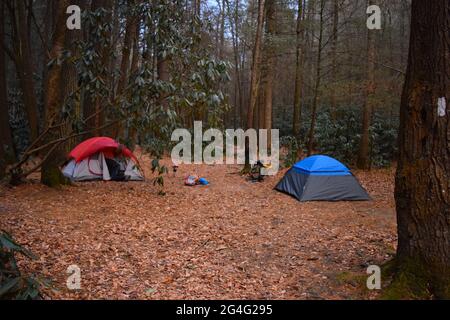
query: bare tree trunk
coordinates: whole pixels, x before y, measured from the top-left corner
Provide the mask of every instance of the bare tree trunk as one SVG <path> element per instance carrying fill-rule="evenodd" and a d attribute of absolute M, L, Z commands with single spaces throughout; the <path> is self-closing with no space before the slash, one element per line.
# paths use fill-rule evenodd
<path fill-rule="evenodd" d="M 303 11 L 304 10 L 302 0 L 298 0 L 297 18 L 296 33 L 296 58 L 295 81 L 294 106 L 293 119 L 293 125 L 292 129 L 294 137 L 298 137 L 300 133 L 302 106 L 302 104 L 303 71 L 303 48 L 304 43 L 302 23 Z"/>
<path fill-rule="evenodd" d="M 9 119 L 9 110 L 7 100 L 7 81 L 6 66 L 5 53 L 2 45 L 0 47 L 0 179 L 4 177 L 6 166 L 7 165 L 14 162 L 15 158 L 14 146 L 11 133 Z M 0 5 L 0 40 L 2 44 L 4 40 L 4 1 Z"/>
<path fill-rule="evenodd" d="M 61 121 L 61 97 L 62 65 L 54 62 L 51 66 L 47 74 L 45 100 L 44 98 L 46 120 L 45 118 L 46 127 L 51 127 Z M 59 167 L 64 160 L 64 151 L 62 147 L 58 147 L 53 151 L 52 155 L 45 160 L 42 167 L 41 178 L 41 182 L 46 185 L 52 187 L 56 187 L 67 182 L 62 174 Z M 50 53 L 50 60 L 56 59 L 61 56 L 65 48 L 65 38 L 67 28 L 62 28 L 56 27 L 53 35 L 52 46 Z M 66 9 L 69 4 L 69 0 L 60 0 L 56 11 L 57 19 L 57 26 L 64 25 L 66 17 L 65 13 Z M 48 134 L 47 141 L 51 141 L 62 136 L 60 130 L 54 130 Z"/>
<path fill-rule="evenodd" d="M 243 99 L 241 87 L 241 73 L 240 66 L 241 64 L 239 56 L 238 32 L 238 26 L 239 0 L 236 0 L 235 7 L 233 13 L 231 10 L 229 0 L 224 0 L 227 7 L 227 11 L 229 18 L 230 27 L 233 47 L 234 66 L 235 78 L 235 90 L 234 94 L 235 98 L 234 105 L 234 127 L 236 128 L 238 125 L 238 119 L 240 115 L 240 111 L 243 106 Z"/>
<path fill-rule="evenodd" d="M 332 42 L 332 74 L 331 93 L 330 91 L 331 97 L 331 117 L 333 121 L 336 119 L 336 111 L 337 107 L 336 96 L 337 71 L 338 66 L 337 65 L 337 57 L 338 35 L 339 13 L 339 7 L 338 0 L 333 0 L 333 19 Z"/>
<path fill-rule="evenodd" d="M 258 88 L 258 82 L 260 70 L 259 63 L 260 65 L 261 45 L 263 28 L 264 22 L 264 18 L 265 0 L 258 0 L 258 20 L 254 46 L 253 51 L 253 56 L 251 76 L 250 93 L 250 102 L 248 107 L 246 128 L 252 128 L 253 126 L 254 111 L 257 100 Z"/>
<path fill-rule="evenodd" d="M 266 14 L 267 20 L 267 33 L 265 55 L 266 59 L 265 63 L 266 69 L 265 79 L 264 94 L 264 119 L 262 128 L 269 130 L 268 135 L 268 144 L 271 145 L 271 134 L 270 130 L 272 126 L 273 98 L 273 83 L 274 79 L 275 67 L 275 45 L 274 43 L 276 31 L 276 4 L 275 0 L 267 0 Z"/>
<path fill-rule="evenodd" d="M 318 50 L 316 64 L 316 74 L 313 103 L 311 114 L 311 122 L 308 140 L 308 155 L 312 154 L 314 146 L 314 134 L 316 122 L 317 112 L 318 98 L 321 80 L 321 73 L 322 51 L 323 34 L 324 16 L 324 0 L 320 0 L 320 24 L 318 46 Z"/>
<path fill-rule="evenodd" d="M 18 56 L 16 67 L 19 75 L 20 84 L 22 91 L 25 106 L 30 129 L 30 137 L 32 141 L 37 138 L 39 129 L 38 126 L 38 113 L 35 87 L 33 77 L 33 59 L 30 46 L 29 30 L 30 26 L 27 22 L 26 9 L 24 0 L 16 1 L 16 6 L 17 16 L 15 29 L 17 30 L 17 46 L 16 53 Z"/>
<path fill-rule="evenodd" d="M 430 292 L 435 298 L 450 299 L 450 122 L 450 66 L 449 62 L 450 50 L 450 3 L 446 0 L 427 1 L 413 0 L 412 5 L 411 35 L 408 67 L 403 92 L 401 106 L 399 144 L 399 158 L 397 171 L 395 192 L 398 227 L 398 238 L 397 259 L 398 273 L 391 288 L 401 285 L 406 285 L 416 297 Z"/>
<path fill-rule="evenodd" d="M 370 155 L 370 128 L 373 109 L 373 95 L 375 91 L 375 50 L 375 39 L 374 34 L 375 30 L 367 30 L 367 66 L 366 75 L 367 79 L 365 91 L 366 91 L 363 110 L 362 121 L 362 128 L 360 144 L 357 165 L 358 169 L 370 169 L 371 164 Z M 369 1 L 370 4 L 374 4 L 374 1 Z"/>

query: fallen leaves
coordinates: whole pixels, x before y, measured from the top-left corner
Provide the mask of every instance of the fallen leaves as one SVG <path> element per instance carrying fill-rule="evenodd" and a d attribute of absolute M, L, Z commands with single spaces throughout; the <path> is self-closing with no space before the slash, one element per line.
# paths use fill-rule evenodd
<path fill-rule="evenodd" d="M 38 184 L 30 184 L 2 191 L 0 198 L 0 227 L 12 233 L 18 241 L 39 255 L 38 261 L 21 265 L 29 271 L 43 272 L 54 280 L 58 290 L 47 290 L 48 297 L 55 299 L 288 299 L 342 299 L 359 297 L 359 292 L 352 286 L 335 280 L 341 272 L 364 273 L 367 263 L 381 263 L 389 258 L 395 247 L 395 216 L 393 196 L 393 170 L 374 170 L 370 172 L 356 172 L 359 179 L 375 200 L 371 202 L 322 202 L 302 203 L 272 189 L 282 175 L 268 177 L 264 183 L 249 183 L 242 176 L 230 173 L 239 171 L 237 166 L 180 166 L 176 176 L 170 175 L 166 178 L 167 196 L 159 196 L 151 181 L 143 183 L 88 182 L 54 191 Z M 67 266 L 77 264 L 82 269 L 82 290 L 70 291 L 65 287 Z M 207 178 L 212 184 L 207 187 L 183 187 L 183 176 L 192 172 Z"/>

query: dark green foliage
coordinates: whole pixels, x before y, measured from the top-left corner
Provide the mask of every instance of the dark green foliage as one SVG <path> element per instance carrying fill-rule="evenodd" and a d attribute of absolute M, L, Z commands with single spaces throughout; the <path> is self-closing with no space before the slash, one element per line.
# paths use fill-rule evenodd
<path fill-rule="evenodd" d="M 8 100 L 10 123 L 15 148 L 18 155 L 25 151 L 28 146 L 30 142 L 29 140 L 30 132 L 27 118 L 25 113 L 25 109 L 22 98 L 22 93 L 18 90 L 14 90 L 10 89 L 8 93 L 9 93 Z"/>
<path fill-rule="evenodd" d="M 333 120 L 328 110 L 323 110 L 318 113 L 315 134 L 315 144 L 314 148 L 317 153 L 329 155 L 351 166 L 356 163 L 359 148 L 361 127 L 361 113 L 360 108 L 354 107 L 337 109 L 337 117 Z M 387 167 L 396 159 L 397 147 L 398 116 L 375 112 L 372 118 L 372 126 L 370 127 L 371 149 L 371 162 L 373 167 Z M 309 116 L 306 112 L 302 125 L 302 130 L 299 140 L 287 135 L 280 138 L 280 147 L 285 147 L 287 150 L 287 154 L 284 159 L 281 159 L 286 167 L 292 166 L 298 159 L 298 153 L 305 152 L 305 145 L 307 142 L 304 128 L 309 128 Z"/>
<path fill-rule="evenodd" d="M 374 122 L 370 129 L 370 132 L 372 140 L 372 147 L 371 152 L 372 164 L 376 166 L 382 167 L 389 166 L 392 161 L 396 158 L 397 152 L 398 118 L 390 119 L 383 118 L 380 114 L 376 113 L 374 117 Z"/>
<path fill-rule="evenodd" d="M 285 150 L 285 152 L 281 159 L 280 159 L 283 166 L 286 167 L 290 167 L 296 163 L 299 160 L 298 155 L 299 151 L 303 149 L 304 148 L 299 141 L 299 140 L 292 136 L 284 136 L 280 138 L 280 148 L 286 149 Z"/>
<path fill-rule="evenodd" d="M 43 286 L 48 286 L 50 282 L 35 275 L 23 275 L 17 264 L 16 255 L 20 254 L 29 259 L 36 259 L 32 252 L 31 252 L 15 242 L 13 238 L 6 231 L 0 231 L 0 299 L 5 300 L 17 299 L 21 300 L 38 299 L 42 298 L 40 290 Z"/>
<path fill-rule="evenodd" d="M 151 167 L 152 173 L 157 173 L 158 175 L 153 181 L 153 185 L 161 187 L 160 188 L 159 195 L 165 195 L 165 192 L 163 191 L 164 183 L 164 174 L 168 174 L 168 170 L 166 166 L 162 165 L 161 164 L 159 159 L 154 159 L 153 161 L 152 159 Z"/>
<path fill-rule="evenodd" d="M 339 118 L 333 121 L 331 119 L 330 112 L 322 112 L 318 114 L 317 123 L 315 134 L 316 149 L 321 153 L 332 156 L 341 161 L 348 164 L 352 164 L 356 161 L 356 157 L 358 153 L 361 127 L 359 113 L 353 109 L 342 109 Z"/>
<path fill-rule="evenodd" d="M 329 111 L 323 111 L 318 115 L 317 128 L 315 132 L 316 145 L 316 149 L 321 153 L 330 155 L 347 164 L 351 165 L 355 163 L 358 153 L 360 140 L 361 124 L 360 116 L 361 113 L 359 108 L 341 108 L 338 112 L 338 116 L 336 120 L 332 120 Z M 371 152 L 370 156 L 372 166 L 377 167 L 382 167 L 389 166 L 395 158 L 397 149 L 397 140 L 398 118 L 390 115 L 386 115 L 379 113 L 374 113 L 370 130 L 370 148 Z"/>

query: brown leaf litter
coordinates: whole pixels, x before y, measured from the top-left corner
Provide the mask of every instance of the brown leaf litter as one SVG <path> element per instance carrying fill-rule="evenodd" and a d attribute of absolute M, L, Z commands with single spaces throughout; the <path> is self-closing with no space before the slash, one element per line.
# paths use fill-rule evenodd
<path fill-rule="evenodd" d="M 56 290 L 45 289 L 48 299 L 85 299 L 338 299 L 375 298 L 376 294 L 364 292 L 353 281 L 342 281 L 343 274 L 365 274 L 365 268 L 371 264 L 381 264 L 392 257 L 396 242 L 395 209 L 393 195 L 393 169 L 373 170 L 369 172 L 356 172 L 357 177 L 374 199 L 369 202 L 312 202 L 302 203 L 272 189 L 285 171 L 260 183 L 251 183 L 239 174 L 239 166 L 215 165 L 181 166 L 176 174 L 172 172 L 166 177 L 165 196 L 158 195 L 158 188 L 152 185 L 150 170 L 146 165 L 148 182 L 85 182 L 55 190 L 41 185 L 36 182 L 0 191 L 0 227 L 12 233 L 17 240 L 38 255 L 39 259 L 31 263 L 19 260 L 21 266 L 28 272 L 38 272 L 52 279 Z M 75 264 L 81 268 L 81 291 L 71 291 L 66 288 L 67 267 Z M 182 179 L 191 172 L 210 180 L 210 186 L 185 187 Z"/>

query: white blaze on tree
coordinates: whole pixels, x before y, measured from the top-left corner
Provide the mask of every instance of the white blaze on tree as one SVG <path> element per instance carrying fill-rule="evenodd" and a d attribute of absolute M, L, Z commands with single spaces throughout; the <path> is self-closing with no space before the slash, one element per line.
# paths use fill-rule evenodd
<path fill-rule="evenodd" d="M 442 117 L 446 116 L 446 101 L 445 97 L 440 97 L 438 100 L 438 114 L 441 118 Z"/>

